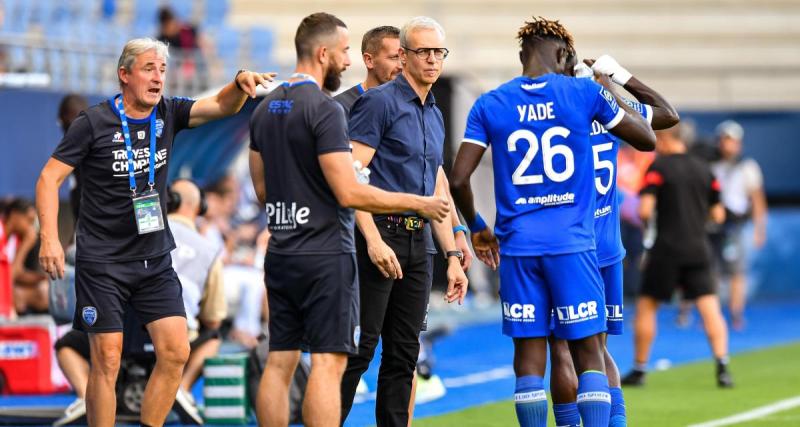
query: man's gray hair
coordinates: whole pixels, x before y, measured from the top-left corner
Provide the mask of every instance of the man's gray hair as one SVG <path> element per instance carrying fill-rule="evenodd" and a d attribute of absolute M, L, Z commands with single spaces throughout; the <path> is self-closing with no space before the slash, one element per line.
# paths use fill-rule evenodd
<path fill-rule="evenodd" d="M 143 53 L 154 49 L 158 55 L 163 57 L 165 60 L 169 58 L 168 46 L 163 42 L 150 38 L 137 38 L 128 41 L 125 45 L 118 61 L 118 68 L 116 69 L 123 68 L 129 72 L 137 57 Z"/>
<path fill-rule="evenodd" d="M 412 32 L 418 30 L 433 30 L 437 31 L 443 40 L 445 37 L 445 32 L 442 26 L 434 19 L 426 16 L 418 16 L 413 18 L 403 25 L 400 31 L 400 38 L 401 46 L 408 47 L 408 35 Z"/>

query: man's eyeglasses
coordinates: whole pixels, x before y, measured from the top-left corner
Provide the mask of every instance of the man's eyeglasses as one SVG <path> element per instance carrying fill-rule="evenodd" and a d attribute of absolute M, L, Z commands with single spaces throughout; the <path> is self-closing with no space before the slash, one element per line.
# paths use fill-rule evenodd
<path fill-rule="evenodd" d="M 446 48 L 426 48 L 412 49 L 408 47 L 402 47 L 407 51 L 412 52 L 420 59 L 426 60 L 432 53 L 436 60 L 444 60 L 448 55 L 450 51 Z"/>

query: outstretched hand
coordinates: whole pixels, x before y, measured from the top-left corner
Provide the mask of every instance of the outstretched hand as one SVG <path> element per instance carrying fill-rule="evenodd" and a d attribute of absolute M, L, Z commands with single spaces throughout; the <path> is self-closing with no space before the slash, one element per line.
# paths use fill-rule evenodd
<path fill-rule="evenodd" d="M 246 93 L 251 98 L 255 98 L 257 86 L 260 85 L 265 88 L 267 88 L 268 82 L 272 82 L 277 74 L 274 72 L 260 73 L 249 71 L 243 71 L 237 75 L 235 81 L 242 91 Z"/>

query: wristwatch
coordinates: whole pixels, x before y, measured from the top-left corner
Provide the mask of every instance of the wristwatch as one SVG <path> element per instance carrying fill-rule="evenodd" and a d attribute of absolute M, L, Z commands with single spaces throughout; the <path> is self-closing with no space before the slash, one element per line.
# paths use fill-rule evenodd
<path fill-rule="evenodd" d="M 463 262 L 464 256 L 463 252 L 459 250 L 456 250 L 452 251 L 447 251 L 445 254 L 445 258 L 448 259 L 453 256 L 458 258 L 459 262 Z"/>
<path fill-rule="evenodd" d="M 242 73 L 248 71 L 245 69 L 239 69 L 235 75 L 234 78 L 234 82 L 236 86 L 240 91 L 245 92 L 238 81 L 238 76 Z"/>

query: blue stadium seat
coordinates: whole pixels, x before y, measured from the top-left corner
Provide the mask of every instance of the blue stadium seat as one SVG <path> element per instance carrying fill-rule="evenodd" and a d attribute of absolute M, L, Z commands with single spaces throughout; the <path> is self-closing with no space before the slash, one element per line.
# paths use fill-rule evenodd
<path fill-rule="evenodd" d="M 159 0 L 137 0 L 135 3 L 133 23 L 134 28 L 142 28 L 155 27 L 157 23 L 157 16 L 159 5 Z"/>
<path fill-rule="evenodd" d="M 57 88 L 62 86 L 64 81 L 64 67 L 63 52 L 53 49 L 49 49 L 46 54 L 53 87 Z"/>
<path fill-rule="evenodd" d="M 32 10 L 31 13 L 31 22 L 45 28 L 50 26 L 53 19 L 56 6 L 55 0 L 39 0 L 30 2 Z"/>
<path fill-rule="evenodd" d="M 215 42 L 217 55 L 222 62 L 225 75 L 232 75 L 239 67 L 241 39 L 241 34 L 235 29 L 227 27 L 221 27 L 215 31 L 211 38 Z"/>
<path fill-rule="evenodd" d="M 272 68 L 273 64 L 273 58 L 274 40 L 275 38 L 274 33 L 271 29 L 263 27 L 252 27 L 249 34 L 250 47 L 248 59 L 253 62 L 254 68 L 260 71 L 265 71 Z"/>
<path fill-rule="evenodd" d="M 167 4 L 173 11 L 179 20 L 185 22 L 190 22 L 194 16 L 195 9 L 197 1 L 189 0 L 170 0 Z"/>
<path fill-rule="evenodd" d="M 25 0 L 4 0 L 6 11 L 4 20 L 7 24 L 8 31 L 12 33 L 24 33 L 28 31 L 32 19 L 33 11 L 33 7 L 32 2 Z"/>
<path fill-rule="evenodd" d="M 204 27 L 208 29 L 215 29 L 223 26 L 224 24 L 230 8 L 229 0 L 206 0 L 205 5 L 205 15 L 202 21 Z"/>

